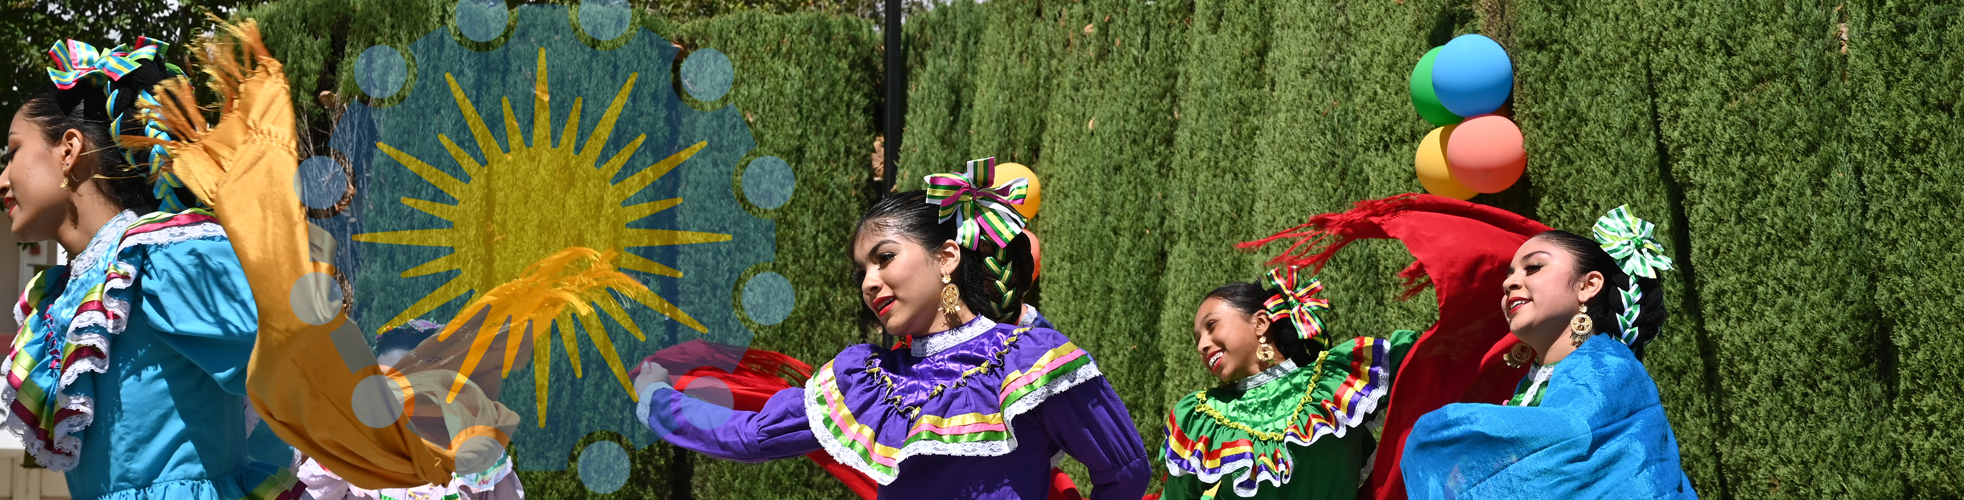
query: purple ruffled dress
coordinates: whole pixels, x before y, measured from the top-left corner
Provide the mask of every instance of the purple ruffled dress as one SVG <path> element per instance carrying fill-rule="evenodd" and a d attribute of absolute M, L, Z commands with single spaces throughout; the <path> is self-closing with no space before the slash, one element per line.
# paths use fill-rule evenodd
<path fill-rule="evenodd" d="M 822 449 L 840 462 L 867 474 L 881 485 L 879 498 L 1046 499 L 1054 462 L 1067 454 L 1087 466 L 1093 483 L 1091 499 L 1138 499 L 1150 482 L 1150 462 L 1128 412 L 1087 352 L 1049 328 L 1003 325 L 979 317 L 959 328 L 920 338 L 908 349 L 892 350 L 864 344 L 850 347 L 816 371 L 804 387 L 778 391 L 759 412 L 733 411 L 686 396 L 664 384 L 650 384 L 641 395 L 638 416 L 667 441 L 681 447 L 731 461 L 754 462 L 796 457 Z"/>

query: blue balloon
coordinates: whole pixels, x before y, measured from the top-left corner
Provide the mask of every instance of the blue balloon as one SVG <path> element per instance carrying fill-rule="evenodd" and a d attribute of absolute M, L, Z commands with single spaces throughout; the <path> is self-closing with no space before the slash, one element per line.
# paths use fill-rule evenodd
<path fill-rule="evenodd" d="M 1506 100 L 1511 90 L 1513 75 L 1510 59 L 1501 45 L 1489 38 L 1476 34 L 1468 34 L 1456 38 L 1443 47 L 1436 60 L 1432 73 L 1432 83 L 1439 100 L 1449 111 L 1460 116 L 1473 116 L 1495 112 Z"/>

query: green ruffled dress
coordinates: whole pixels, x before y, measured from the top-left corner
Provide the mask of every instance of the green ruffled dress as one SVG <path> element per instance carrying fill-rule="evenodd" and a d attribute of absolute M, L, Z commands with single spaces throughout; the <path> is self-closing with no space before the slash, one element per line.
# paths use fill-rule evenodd
<path fill-rule="evenodd" d="M 1353 499 L 1367 476 L 1377 439 L 1368 431 L 1355 428 L 1376 418 L 1381 400 L 1389 392 L 1394 372 L 1420 334 L 1400 329 L 1386 338 L 1361 337 L 1325 350 L 1311 367 L 1286 361 L 1237 383 L 1194 393 L 1180 400 L 1169 414 L 1162 454 L 1168 473 L 1161 500 L 1226 498 Z"/>

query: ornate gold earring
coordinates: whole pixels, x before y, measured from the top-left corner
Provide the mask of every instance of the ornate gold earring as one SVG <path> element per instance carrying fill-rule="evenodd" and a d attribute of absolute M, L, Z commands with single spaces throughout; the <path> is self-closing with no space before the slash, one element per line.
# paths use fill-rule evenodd
<path fill-rule="evenodd" d="M 953 315 L 961 310 L 960 295 L 958 288 L 952 284 L 952 277 L 944 275 L 942 279 L 944 286 L 941 292 L 941 310 L 944 314 Z"/>
<path fill-rule="evenodd" d="M 70 166 L 70 164 L 64 162 L 63 167 L 64 171 L 63 176 L 63 180 L 60 185 L 60 188 L 64 190 L 71 190 L 71 179 L 66 171 Z"/>
<path fill-rule="evenodd" d="M 1274 364 L 1276 360 L 1276 351 L 1267 341 L 1265 336 L 1258 336 L 1259 347 L 1256 354 L 1258 360 L 1265 366 Z"/>
<path fill-rule="evenodd" d="M 1587 314 L 1587 309 L 1586 305 L 1582 305 L 1576 315 L 1571 319 L 1570 326 L 1571 333 L 1570 337 L 1574 346 L 1581 346 L 1593 332 L 1593 320 Z"/>
<path fill-rule="evenodd" d="M 1517 343 L 1509 352 L 1504 355 L 1503 359 L 1510 368 L 1520 368 L 1533 359 L 1534 352 L 1531 347 L 1523 343 Z"/>

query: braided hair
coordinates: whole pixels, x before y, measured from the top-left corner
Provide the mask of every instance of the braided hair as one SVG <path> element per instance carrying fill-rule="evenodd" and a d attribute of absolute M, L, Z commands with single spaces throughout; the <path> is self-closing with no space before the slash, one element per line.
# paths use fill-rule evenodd
<path fill-rule="evenodd" d="M 123 131 L 141 131 L 145 125 L 134 111 L 140 93 L 173 76 L 161 63 L 145 59 L 136 69 L 115 80 L 102 79 L 100 88 L 94 83 L 81 83 L 65 89 L 52 84 L 32 95 L 21 107 L 21 116 L 41 128 L 44 141 L 57 144 L 68 130 L 75 130 L 83 136 L 85 152 L 95 153 L 98 169 L 94 181 L 118 207 L 143 213 L 158 210 L 161 201 L 155 196 L 149 179 L 151 156 L 150 148 L 123 149 L 111 132 L 113 122 L 120 118 L 117 128 Z M 183 200 L 195 199 L 187 188 L 175 188 L 176 195 Z M 106 97 L 113 93 L 116 99 L 112 102 Z"/>
<path fill-rule="evenodd" d="M 980 315 L 1001 323 L 1015 323 L 1022 311 L 1026 293 L 1032 284 L 1034 265 L 1028 237 L 1020 234 L 1003 247 L 981 251 L 960 246 L 961 260 L 951 278 L 961 295 L 964 305 Z M 937 207 L 926 202 L 926 191 L 916 190 L 891 194 L 883 198 L 866 211 L 858 222 L 854 232 L 855 237 L 869 228 L 891 231 L 925 247 L 933 248 L 944 242 L 956 240 L 958 220 L 940 222 Z M 854 282 L 859 282 L 863 276 L 855 275 Z"/>
<path fill-rule="evenodd" d="M 1627 312 L 1620 291 L 1630 288 L 1633 277 L 1624 271 L 1616 260 L 1595 240 L 1562 230 L 1549 230 L 1533 237 L 1554 244 L 1575 257 L 1577 278 L 1592 271 L 1601 273 L 1604 278 L 1603 289 L 1584 304 L 1597 333 L 1607 333 L 1617 337 L 1624 333 L 1617 317 Z M 1664 295 L 1660 280 L 1653 278 L 1635 277 L 1635 284 L 1641 297 L 1636 304 L 1637 314 L 1632 324 L 1638 335 L 1626 342 L 1640 360 L 1644 354 L 1644 345 L 1657 337 L 1669 315 L 1664 305 Z"/>

